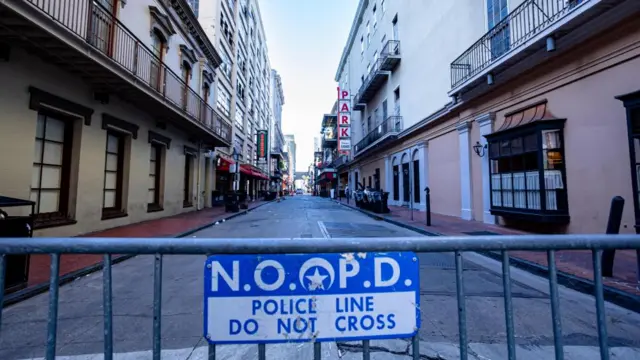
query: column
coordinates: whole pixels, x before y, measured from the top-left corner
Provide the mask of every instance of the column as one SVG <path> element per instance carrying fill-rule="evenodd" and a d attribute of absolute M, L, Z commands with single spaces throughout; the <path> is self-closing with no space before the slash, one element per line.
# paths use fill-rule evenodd
<path fill-rule="evenodd" d="M 386 158 L 385 156 L 385 169 L 384 167 L 385 184 L 384 191 L 389 192 L 390 196 L 389 203 L 391 203 L 393 198 L 393 180 L 392 167 L 391 162 L 392 164 L 392 160 L 391 156 L 387 156 Z"/>
<path fill-rule="evenodd" d="M 459 135 L 460 176 L 461 190 L 461 218 L 465 220 L 473 220 L 472 203 L 472 189 L 471 174 L 470 151 L 470 139 L 469 134 L 471 123 L 469 122 L 458 123 L 457 128 Z"/>
<path fill-rule="evenodd" d="M 420 194 L 420 203 L 416 204 L 416 208 L 422 210 L 426 210 L 426 194 L 425 189 L 428 185 L 428 152 L 427 154 L 428 148 L 426 141 L 418 145 L 418 156 L 420 173 L 419 174 L 419 180 L 420 184 L 419 188 Z"/>
<path fill-rule="evenodd" d="M 482 165 L 482 187 L 483 209 L 483 222 L 487 224 L 496 224 L 495 216 L 491 214 L 490 210 L 491 204 L 490 175 L 490 162 L 488 154 L 488 147 L 485 150 L 485 156 L 481 159 Z M 492 131 L 493 122 L 495 118 L 493 113 L 488 113 L 482 115 L 475 119 L 475 120 L 479 126 L 480 134 L 480 138 L 479 140 L 482 145 L 487 146 L 487 139 L 483 136 L 490 134 Z"/>
<path fill-rule="evenodd" d="M 212 186 L 213 181 L 212 180 L 213 171 L 212 169 L 213 159 L 206 157 L 204 158 L 205 162 L 204 171 L 205 171 L 204 182 L 205 182 L 204 187 L 204 207 L 207 208 L 212 206 L 211 196 L 213 187 Z"/>

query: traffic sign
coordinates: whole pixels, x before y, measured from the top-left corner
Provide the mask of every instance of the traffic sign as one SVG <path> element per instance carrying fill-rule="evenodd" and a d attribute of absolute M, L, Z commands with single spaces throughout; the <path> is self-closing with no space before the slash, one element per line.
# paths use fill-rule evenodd
<path fill-rule="evenodd" d="M 265 255 L 225 255 L 208 257 L 205 264 L 204 301 L 204 336 L 214 344 L 269 343 L 300 341 L 321 341 L 354 340 L 409 337 L 414 335 L 420 326 L 419 299 L 419 268 L 417 256 L 409 251 L 386 253 L 300 254 Z"/>

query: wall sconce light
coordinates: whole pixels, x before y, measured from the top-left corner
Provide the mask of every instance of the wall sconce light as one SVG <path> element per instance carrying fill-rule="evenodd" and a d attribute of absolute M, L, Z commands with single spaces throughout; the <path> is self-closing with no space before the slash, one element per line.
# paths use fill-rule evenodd
<path fill-rule="evenodd" d="M 550 36 L 546 38 L 546 48 L 547 52 L 552 52 L 556 50 L 556 48 L 555 39 L 552 37 Z"/>
<path fill-rule="evenodd" d="M 478 140 L 475 145 L 473 147 L 474 152 L 480 157 L 483 157 L 485 154 L 487 147 L 487 145 L 486 144 L 482 145 Z"/>
<path fill-rule="evenodd" d="M 494 78 L 492 74 L 490 73 L 488 74 L 487 75 L 487 84 L 489 85 L 493 85 L 494 83 Z"/>

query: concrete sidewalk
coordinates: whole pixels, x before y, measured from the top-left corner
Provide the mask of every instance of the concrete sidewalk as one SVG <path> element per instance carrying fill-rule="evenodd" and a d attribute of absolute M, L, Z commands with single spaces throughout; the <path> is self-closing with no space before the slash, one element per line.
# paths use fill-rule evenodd
<path fill-rule="evenodd" d="M 426 213 L 423 211 L 413 210 L 413 220 L 411 210 L 405 207 L 389 206 L 391 213 L 387 214 L 378 214 L 357 208 L 353 200 L 348 204 L 345 199 L 335 201 L 343 205 L 395 224 L 413 229 L 426 235 L 439 236 L 508 235 L 524 235 L 529 233 L 494 225 L 490 225 L 475 221 L 468 221 L 455 217 L 431 213 L 432 226 L 426 226 Z M 615 291 L 623 292 L 622 296 L 627 295 L 637 298 L 638 305 L 640 308 L 640 291 L 637 279 L 636 252 L 632 250 L 617 250 L 616 254 L 613 277 L 604 279 L 605 285 Z M 577 287 L 581 280 L 593 282 L 593 269 L 590 251 L 556 251 L 556 259 L 558 270 L 564 274 L 574 278 Z M 509 253 L 512 259 L 533 265 L 532 269 L 537 265 L 543 269 L 547 269 L 546 252 L 535 252 L 515 251 Z"/>

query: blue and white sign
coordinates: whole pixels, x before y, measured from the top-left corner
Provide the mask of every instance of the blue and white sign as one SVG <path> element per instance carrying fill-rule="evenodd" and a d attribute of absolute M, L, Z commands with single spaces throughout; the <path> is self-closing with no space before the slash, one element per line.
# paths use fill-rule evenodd
<path fill-rule="evenodd" d="M 301 341 L 324 341 L 393 338 L 414 336 L 420 326 L 419 301 L 419 264 L 415 254 L 410 252 L 387 253 L 308 254 L 274 255 L 233 255 L 211 256 L 206 260 L 204 292 L 204 333 L 209 342 L 217 344 L 262 343 Z"/>

